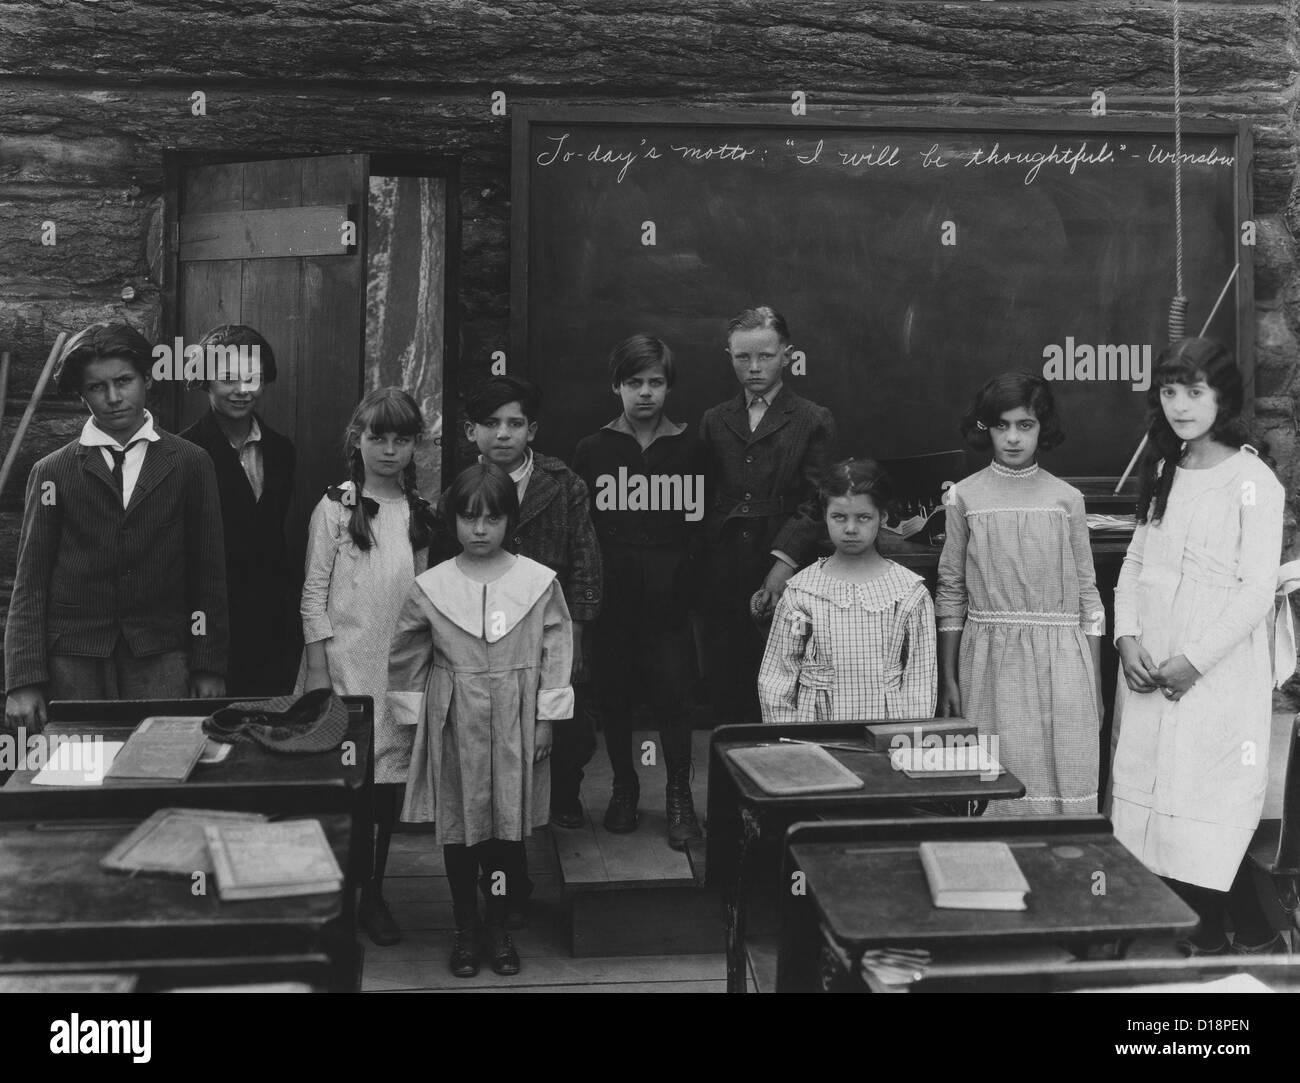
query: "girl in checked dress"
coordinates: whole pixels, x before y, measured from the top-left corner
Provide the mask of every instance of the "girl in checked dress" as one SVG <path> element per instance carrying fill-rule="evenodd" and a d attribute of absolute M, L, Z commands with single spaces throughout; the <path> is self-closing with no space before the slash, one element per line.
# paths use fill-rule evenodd
<path fill-rule="evenodd" d="M 936 605 L 940 658 L 939 715 L 962 716 L 977 724 L 981 735 L 997 735 L 996 758 L 1024 783 L 1027 795 L 1014 801 L 992 801 L 989 811 L 995 815 L 1089 814 L 1097 811 L 1100 713 L 1100 637 L 1104 632 L 1104 612 L 1096 585 L 1083 497 L 1078 491 L 1038 466 L 1038 453 L 1056 447 L 1064 438 L 1048 383 L 1029 373 L 1010 372 L 992 378 L 981 388 L 961 427 L 972 448 L 993 452 L 992 464 L 948 490 L 945 542 L 939 566 Z"/>

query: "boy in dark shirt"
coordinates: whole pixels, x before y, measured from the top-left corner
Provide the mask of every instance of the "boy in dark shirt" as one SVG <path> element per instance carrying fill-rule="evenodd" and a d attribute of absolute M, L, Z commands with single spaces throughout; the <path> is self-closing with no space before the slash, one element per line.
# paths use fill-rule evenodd
<path fill-rule="evenodd" d="M 207 393 L 210 410 L 179 435 L 207 451 L 215 467 L 223 520 L 231 643 L 227 687 L 231 696 L 272 696 L 291 691 L 302 637 L 297 609 L 299 562 L 289 560 L 284 526 L 293 492 L 295 450 L 291 442 L 260 419 L 255 409 L 266 387 L 277 379 L 276 362 L 271 345 L 252 327 L 228 324 L 209 331 L 198 344 L 214 361 L 213 371 L 198 386 Z"/>
<path fill-rule="evenodd" d="M 689 612 L 693 602 L 705 495 L 703 453 L 694 431 L 665 417 L 663 404 L 676 376 L 671 351 L 660 339 L 638 334 L 616 345 L 609 362 L 610 382 L 623 407 L 619 417 L 578 443 L 573 466 L 593 495 L 593 519 L 601 545 L 605 587 L 601 612 L 594 626 L 595 679 L 614 784 L 604 824 L 611 832 L 629 832 L 637 828 L 639 789 L 632 738 L 632 709 L 637 698 L 648 700 L 654 712 L 667 769 L 666 802 L 669 846 L 679 850 L 701 834 L 690 792 L 691 734 L 684 695 L 692 680 L 693 643 Z"/>

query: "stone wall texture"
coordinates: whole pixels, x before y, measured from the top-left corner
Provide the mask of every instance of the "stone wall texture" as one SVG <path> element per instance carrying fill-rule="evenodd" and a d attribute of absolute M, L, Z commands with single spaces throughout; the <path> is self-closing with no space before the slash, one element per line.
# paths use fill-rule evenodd
<path fill-rule="evenodd" d="M 979 115 L 1087 110 L 1093 90 L 1104 89 L 1110 114 L 1162 115 L 1172 108 L 1172 5 L 1164 0 L 587 0 L 476 2 L 472 0 L 110 0 L 0 1 L 0 343 L 15 359 L 0 445 L 8 442 L 55 336 L 95 320 L 126 319 L 152 335 L 162 330 L 158 280 L 164 149 L 296 154 L 402 150 L 437 153 L 460 161 L 462 232 L 459 289 L 462 364 L 472 372 L 508 342 L 510 120 L 490 113 L 491 92 L 505 90 L 509 101 L 697 107 L 743 103 L 788 108 L 791 90 L 805 90 L 810 104 Z M 1182 5 L 1184 108 L 1190 114 L 1249 120 L 1255 136 L 1257 418 L 1293 499 L 1297 482 L 1296 396 L 1300 391 L 1300 281 L 1295 109 L 1298 3 L 1186 1 Z M 14 477 L 0 496 L 0 623 L 10 593 L 24 478 L 32 461 L 74 436 L 83 415 L 79 404 L 48 396 L 26 438 Z M 58 245 L 40 245 L 44 221 L 57 224 Z M 207 116 L 191 115 L 190 94 L 205 93 Z"/>

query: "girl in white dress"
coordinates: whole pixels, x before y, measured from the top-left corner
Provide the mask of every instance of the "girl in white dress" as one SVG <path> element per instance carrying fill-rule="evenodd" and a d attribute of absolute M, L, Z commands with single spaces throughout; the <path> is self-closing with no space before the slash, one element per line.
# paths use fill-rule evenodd
<path fill-rule="evenodd" d="M 1122 670 L 1115 706 L 1119 735 L 1112 779 L 1112 817 L 1116 836 L 1183 897 L 1202 919 L 1197 934 L 1180 946 L 1189 954 L 1228 952 L 1224 920 L 1230 913 L 1235 931 L 1234 952 L 1271 951 L 1278 944 L 1260 906 L 1244 856 L 1261 814 L 1267 781 L 1272 683 L 1266 621 L 1272 610 L 1282 539 L 1284 489 L 1255 449 L 1240 418 L 1243 382 L 1228 350 L 1206 339 L 1186 338 L 1173 342 L 1157 362 L 1150 390 L 1149 448 L 1140 475 L 1138 522 L 1116 589 L 1115 637 Z"/>
<path fill-rule="evenodd" d="M 778 602 L 758 677 L 758 693 L 764 721 L 789 723 L 890 718 L 933 718 L 936 695 L 935 625 L 933 604 L 923 578 L 882 556 L 875 546 L 881 523 L 892 499 L 892 484 L 886 472 L 874 461 L 849 459 L 831 466 L 819 490 L 824 516 L 835 553 L 792 576 Z"/>
<path fill-rule="evenodd" d="M 389 645 L 398 613 L 419 569 L 424 568 L 433 522 L 431 508 L 417 493 L 414 452 L 425 428 L 416 402 L 400 388 L 387 387 L 367 393 L 353 414 L 344 439 L 350 480 L 328 489 L 314 510 L 309 529 L 306 570 L 301 609 L 306 649 L 298 690 L 332 687 L 339 695 L 368 695 L 374 699 L 374 772 L 377 831 L 373 878 L 363 889 L 359 920 L 375 944 L 396 944 L 401 934 L 382 898 L 382 883 L 390 841 L 410 758 L 413 730 L 395 723 L 386 705 Z"/>

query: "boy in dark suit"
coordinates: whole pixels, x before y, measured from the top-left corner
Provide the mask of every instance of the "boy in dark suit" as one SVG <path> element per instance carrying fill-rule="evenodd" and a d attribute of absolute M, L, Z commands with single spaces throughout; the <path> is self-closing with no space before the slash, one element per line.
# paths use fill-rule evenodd
<path fill-rule="evenodd" d="M 790 363 L 790 337 L 784 317 L 767 306 L 741 312 L 728 326 L 727 351 L 742 391 L 737 397 L 706 410 L 700 429 L 710 487 L 705 516 L 706 605 L 704 614 L 705 658 L 714 709 L 719 722 L 761 721 L 756 684 L 763 643 L 750 614 L 751 599 L 757 590 L 760 615 L 770 615 L 791 574 L 813 560 L 825 529 L 818 512 L 817 487 L 831 456 L 836 431 L 830 411 L 794 394 L 783 383 L 784 370 Z"/>
<path fill-rule="evenodd" d="M 506 549 L 542 563 L 555 570 L 572 618 L 574 647 L 573 680 L 577 702 L 573 721 L 555 727 L 551 764 L 551 822 L 563 827 L 578 827 L 584 822 L 579 794 L 583 771 L 595 750 L 594 722 L 583 650 L 585 628 L 599 613 L 602 594 L 602 568 L 599 544 L 590 518 L 588 490 L 584 482 L 559 459 L 533 452 L 530 446 L 536 435 L 542 390 L 526 379 L 500 375 L 482 381 L 466 395 L 466 436 L 480 451 L 480 461 L 494 462 L 508 473 L 516 483 L 521 512 L 514 536 L 505 540 Z M 453 523 L 444 559 L 458 552 Z M 430 564 L 436 563 L 431 550 Z"/>
<path fill-rule="evenodd" d="M 223 523 L 230 627 L 230 655 L 227 683 L 230 696 L 269 696 L 291 692 L 301 631 L 296 602 L 297 564 L 289 559 L 284 528 L 293 489 L 295 450 L 289 439 L 269 427 L 255 412 L 266 386 L 274 382 L 277 374 L 273 348 L 255 329 L 241 325 L 225 325 L 211 330 L 198 344 L 214 364 L 213 378 L 196 385 L 207 391 L 210 411 L 179 435 L 204 449 L 212 459 L 216 474 Z"/>
<path fill-rule="evenodd" d="M 224 696 L 228 642 L 226 590 L 220 509 L 213 463 L 199 448 L 157 428 L 145 405 L 150 382 L 150 344 L 126 324 L 95 324 L 81 332 L 65 345 L 55 376 L 60 392 L 78 392 L 91 413 L 79 438 L 35 463 L 29 476 L 16 573 L 5 638 L 7 723 L 38 729 L 45 723 L 47 699 L 159 699 Z"/>

